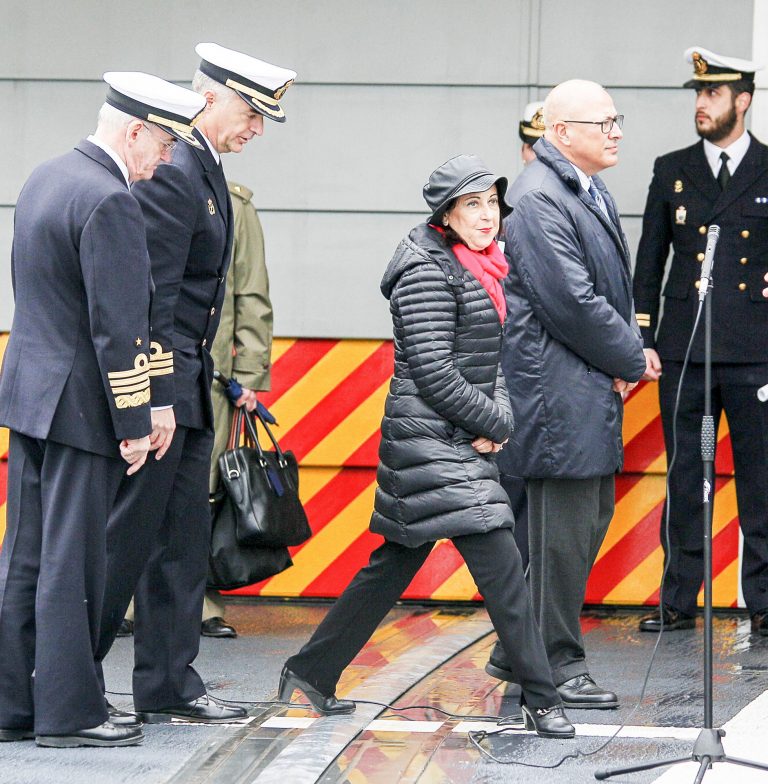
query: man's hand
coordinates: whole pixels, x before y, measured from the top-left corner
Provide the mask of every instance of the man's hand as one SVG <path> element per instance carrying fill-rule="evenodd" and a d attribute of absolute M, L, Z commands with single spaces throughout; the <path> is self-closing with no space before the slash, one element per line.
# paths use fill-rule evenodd
<path fill-rule="evenodd" d="M 257 396 L 256 391 L 243 387 L 242 388 L 242 394 L 235 403 L 235 407 L 240 407 L 245 406 L 248 412 L 251 412 L 255 410 L 257 403 Z"/>
<path fill-rule="evenodd" d="M 155 460 L 160 460 L 165 455 L 171 444 L 175 430 L 175 417 L 173 408 L 166 408 L 151 411 L 152 431 L 150 438 L 151 445 L 150 450 L 157 450 Z"/>
<path fill-rule="evenodd" d="M 641 380 L 650 381 L 657 381 L 661 375 L 662 371 L 662 367 L 659 355 L 654 349 L 644 349 L 644 352 L 646 360 L 646 370 Z"/>
<path fill-rule="evenodd" d="M 499 452 L 506 442 L 506 440 L 502 443 L 497 443 L 483 437 L 477 437 L 472 443 L 473 448 L 480 454 L 495 453 Z"/>
<path fill-rule="evenodd" d="M 150 450 L 150 437 L 146 436 L 138 439 L 123 439 L 119 446 L 121 455 L 130 465 L 127 471 L 127 475 L 133 475 L 144 465 L 147 455 Z"/>
<path fill-rule="evenodd" d="M 618 378 L 614 378 L 612 387 L 613 391 L 619 393 L 624 401 L 625 400 L 629 392 L 637 386 L 637 382 L 629 382 Z"/>

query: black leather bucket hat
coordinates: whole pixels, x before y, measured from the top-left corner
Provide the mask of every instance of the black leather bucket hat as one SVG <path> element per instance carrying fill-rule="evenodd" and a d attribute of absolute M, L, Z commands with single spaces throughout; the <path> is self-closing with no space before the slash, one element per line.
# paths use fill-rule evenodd
<path fill-rule="evenodd" d="M 495 183 L 498 191 L 501 217 L 508 215 L 511 211 L 503 199 L 508 185 L 507 178 L 494 175 L 477 155 L 462 154 L 452 158 L 433 171 L 423 189 L 423 196 L 432 213 L 428 223 L 439 225 L 443 214 L 454 198 L 470 193 L 487 191 Z"/>

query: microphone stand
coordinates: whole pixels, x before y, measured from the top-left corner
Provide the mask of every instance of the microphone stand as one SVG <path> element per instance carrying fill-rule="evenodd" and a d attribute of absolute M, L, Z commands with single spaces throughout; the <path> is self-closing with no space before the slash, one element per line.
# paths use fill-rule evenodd
<path fill-rule="evenodd" d="M 685 757 L 661 760 L 655 762 L 622 768 L 599 770 L 594 773 L 596 779 L 604 780 L 617 775 L 654 769 L 660 767 L 692 761 L 700 764 L 693 784 L 701 784 L 707 771 L 716 762 L 724 762 L 768 771 L 768 764 L 733 757 L 726 755 L 721 740 L 726 734 L 722 728 L 713 728 L 713 622 L 712 599 L 712 531 L 714 484 L 715 434 L 711 405 L 711 309 L 712 287 L 711 281 L 704 295 L 705 332 L 704 337 L 704 376 L 705 380 L 704 403 L 701 431 L 701 449 L 703 468 L 704 622 L 704 724 L 696 740 L 691 754 Z"/>

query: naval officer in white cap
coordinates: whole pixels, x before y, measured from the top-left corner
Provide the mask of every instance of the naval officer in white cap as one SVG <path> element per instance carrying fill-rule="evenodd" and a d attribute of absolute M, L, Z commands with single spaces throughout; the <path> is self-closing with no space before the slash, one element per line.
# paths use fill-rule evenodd
<path fill-rule="evenodd" d="M 522 142 L 521 153 L 521 157 L 524 165 L 526 165 L 535 159 L 536 155 L 533 149 L 533 145 L 544 135 L 545 127 L 543 119 L 543 101 L 535 101 L 527 104 L 524 110 L 522 119 L 519 124 L 518 132 Z"/>
<path fill-rule="evenodd" d="M 10 429 L 7 523 L 0 564 L 0 741 L 34 738 L 45 747 L 136 745 L 144 738 L 140 726 L 111 724 L 94 660 L 104 587 L 106 522 L 122 477 L 134 481 L 150 448 L 149 319 L 151 281 L 142 210 L 129 190 L 130 183 L 151 178 L 159 161 L 168 159 L 176 138 L 192 139 L 192 124 L 206 102 L 197 94 L 144 73 L 105 73 L 109 89 L 94 133 L 68 153 L 40 165 L 28 179 L 17 201 L 12 254 L 15 307 L 12 332 L 0 374 L 0 424 Z"/>
<path fill-rule="evenodd" d="M 191 665 L 199 650 L 201 613 L 206 580 L 210 532 L 208 481 L 213 435 L 213 419 L 210 395 L 213 367 L 210 350 L 217 328 L 231 253 L 233 229 L 232 207 L 220 158 L 223 153 L 240 152 L 251 139 L 263 133 L 264 117 L 282 123 L 286 117 L 279 102 L 297 73 L 209 42 L 195 47 L 202 61 L 193 79 L 193 89 L 205 99 L 207 106 L 192 134 L 199 145 L 177 150 L 171 165 L 160 166 L 153 180 L 133 189 L 146 219 L 148 246 L 155 289 L 152 303 L 149 366 L 152 407 L 152 442 L 162 460 L 150 459 L 135 480 L 123 482 L 108 527 L 108 571 L 98 660 L 108 652 L 135 590 L 135 664 L 133 682 L 134 705 L 146 722 L 169 722 L 175 717 L 200 722 L 221 723 L 244 717 L 246 710 L 208 697 L 203 681 Z"/>
<path fill-rule="evenodd" d="M 755 393 L 768 379 L 768 308 L 761 295 L 762 277 L 768 269 L 768 148 L 745 130 L 745 116 L 751 104 L 758 64 L 695 46 L 683 53 L 695 73 L 683 86 L 696 89 L 695 126 L 700 140 L 693 146 L 657 158 L 646 204 L 634 278 L 634 300 L 647 358 L 646 380 L 659 380 L 659 396 L 668 460 L 673 448 L 672 433 L 676 391 L 698 304 L 697 292 L 710 224 L 721 226 L 713 270 L 712 309 L 712 397 L 715 428 L 723 411 L 727 414 L 733 450 L 739 521 L 744 538 L 741 583 L 754 634 L 768 635 L 768 420 Z M 669 547 L 661 533 L 668 569 L 663 587 L 661 608 L 639 622 L 641 631 L 693 629 L 703 574 L 703 556 L 700 430 L 703 411 L 703 329 L 698 330 L 681 393 L 675 470 L 670 474 Z M 674 252 L 662 292 L 670 245 Z"/>

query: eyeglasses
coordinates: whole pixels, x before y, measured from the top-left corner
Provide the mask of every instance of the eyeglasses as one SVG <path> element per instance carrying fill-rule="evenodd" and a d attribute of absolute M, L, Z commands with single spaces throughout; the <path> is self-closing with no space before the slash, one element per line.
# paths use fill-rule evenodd
<path fill-rule="evenodd" d="M 613 128 L 615 124 L 619 129 L 623 129 L 624 115 L 619 114 L 614 117 L 599 121 L 562 120 L 563 122 L 570 123 L 586 124 L 599 125 L 603 134 L 608 134 Z"/>
<path fill-rule="evenodd" d="M 164 141 L 160 139 L 152 133 L 150 128 L 146 124 L 142 123 L 142 127 L 148 131 L 153 138 L 161 144 L 163 148 L 163 152 L 172 153 L 176 147 L 178 140 Z"/>

